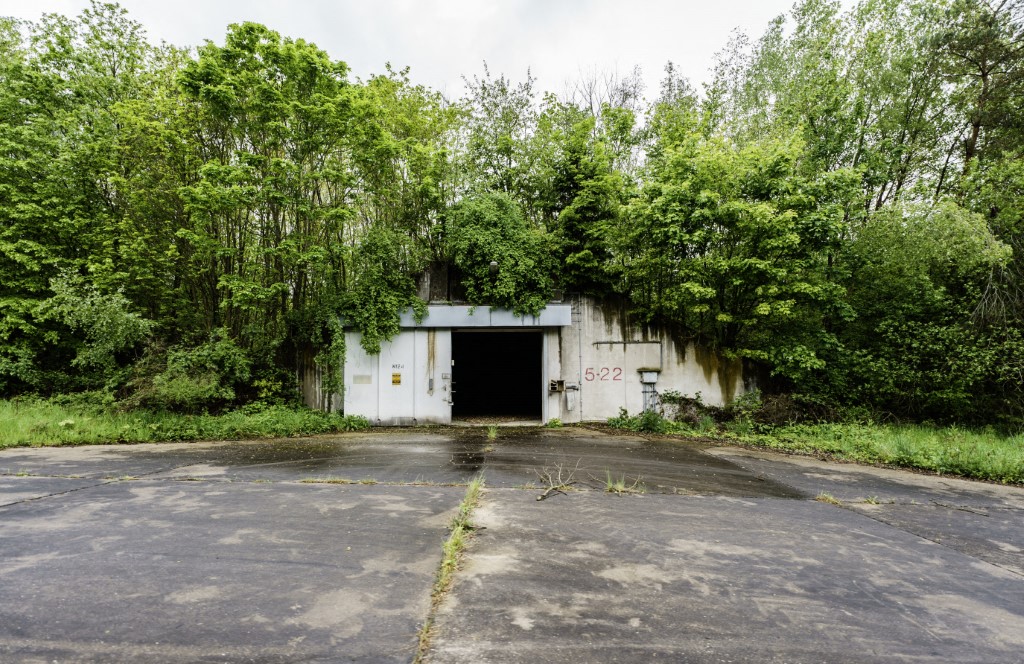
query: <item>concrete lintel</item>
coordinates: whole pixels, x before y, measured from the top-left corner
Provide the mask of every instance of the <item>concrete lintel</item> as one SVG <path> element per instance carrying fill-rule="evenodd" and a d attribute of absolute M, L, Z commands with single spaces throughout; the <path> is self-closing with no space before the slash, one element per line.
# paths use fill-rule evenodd
<path fill-rule="evenodd" d="M 416 322 L 412 312 L 408 310 L 402 313 L 400 325 L 404 328 L 453 328 L 476 327 L 558 327 L 571 325 L 571 306 L 567 304 L 551 304 L 546 307 L 536 316 L 517 316 L 511 310 L 482 306 L 454 305 L 428 305 L 426 315 L 420 323 Z"/>

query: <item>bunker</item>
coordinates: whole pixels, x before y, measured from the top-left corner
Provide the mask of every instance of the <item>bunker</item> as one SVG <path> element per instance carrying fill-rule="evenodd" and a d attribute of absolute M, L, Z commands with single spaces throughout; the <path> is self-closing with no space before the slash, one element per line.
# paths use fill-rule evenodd
<path fill-rule="evenodd" d="M 699 395 L 706 404 L 723 405 L 747 388 L 740 363 L 728 361 L 656 327 L 631 324 L 623 308 L 582 296 L 567 303 L 553 301 L 536 316 L 517 316 L 507 309 L 431 303 L 423 320 L 417 322 L 410 311 L 402 314 L 400 333 L 372 356 L 361 347 L 359 331 L 347 330 L 342 403 L 344 413 L 360 415 L 379 425 L 448 424 L 462 420 L 511 420 L 542 423 L 557 419 L 565 423 L 606 420 L 624 408 L 632 414 L 657 406 L 658 395 L 670 390 L 691 396 Z"/>

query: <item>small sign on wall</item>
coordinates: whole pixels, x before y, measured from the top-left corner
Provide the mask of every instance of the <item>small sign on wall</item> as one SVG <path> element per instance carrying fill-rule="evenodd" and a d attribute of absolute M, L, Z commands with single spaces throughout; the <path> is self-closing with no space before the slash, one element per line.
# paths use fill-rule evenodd
<path fill-rule="evenodd" d="M 401 373 L 392 373 L 392 385 L 401 385 Z"/>

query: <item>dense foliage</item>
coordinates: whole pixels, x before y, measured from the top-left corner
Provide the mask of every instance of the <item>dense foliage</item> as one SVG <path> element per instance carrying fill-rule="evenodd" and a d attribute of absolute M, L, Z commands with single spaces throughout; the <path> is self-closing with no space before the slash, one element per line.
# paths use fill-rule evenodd
<path fill-rule="evenodd" d="M 639 320 L 665 325 L 720 352 L 761 364 L 772 378 L 766 389 L 796 392 L 828 413 L 851 407 L 916 419 L 1022 422 L 1024 409 L 1024 18 L 1021 0 L 862 0 L 845 14 L 835 0 L 801 0 L 756 40 L 738 35 L 719 56 L 711 79 L 699 92 L 669 64 L 660 94 L 648 103 L 637 75 L 584 79 L 566 96 L 539 95 L 530 77 L 519 83 L 483 70 L 456 101 L 411 82 L 407 71 L 391 70 L 361 82 L 317 46 L 251 23 L 230 26 L 223 41 L 188 50 L 152 45 L 122 8 L 97 2 L 75 19 L 48 14 L 36 22 L 0 21 L 0 396 L 103 390 L 127 405 L 198 413 L 253 402 L 269 407 L 296 399 L 299 375 L 318 365 L 332 390 L 344 348 L 342 320 L 360 330 L 370 352 L 396 333 L 401 310 L 423 311 L 416 279 L 445 265 L 457 292 L 474 304 L 535 313 L 556 291 L 625 298 Z"/>

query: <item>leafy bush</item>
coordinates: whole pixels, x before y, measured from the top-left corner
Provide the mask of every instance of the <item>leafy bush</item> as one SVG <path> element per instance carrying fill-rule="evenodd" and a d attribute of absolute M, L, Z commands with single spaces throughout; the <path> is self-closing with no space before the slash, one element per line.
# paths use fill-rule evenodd
<path fill-rule="evenodd" d="M 80 333 L 83 338 L 78 346 L 76 355 L 72 362 L 72 366 L 90 371 L 93 375 L 90 382 L 94 385 L 101 384 L 112 375 L 118 364 L 118 355 L 136 347 L 148 337 L 155 324 L 133 311 L 131 302 L 120 292 L 104 293 L 80 277 L 68 271 L 51 280 L 50 285 L 53 295 L 44 306 L 45 315 L 59 320 L 72 330 Z"/>
<path fill-rule="evenodd" d="M 700 417 L 696 425 L 698 432 L 705 435 L 715 432 L 717 429 L 717 424 L 712 416 L 705 414 Z"/>
<path fill-rule="evenodd" d="M 346 415 L 342 416 L 338 416 L 337 430 L 347 432 L 360 430 L 368 428 L 371 426 L 370 422 L 364 417 L 356 415 Z"/>
<path fill-rule="evenodd" d="M 380 343 L 394 337 L 400 331 L 400 314 L 411 307 L 418 318 L 425 314 L 426 306 L 416 295 L 415 281 L 408 274 L 422 266 L 418 256 L 410 256 L 399 234 L 385 228 L 375 226 L 367 234 L 356 251 L 355 262 L 358 269 L 353 286 L 346 294 L 343 306 L 346 322 L 361 331 L 361 345 L 370 354 L 380 353 Z M 340 329 L 332 329 L 330 333 L 332 342 L 320 357 L 321 362 L 343 351 L 344 339 Z"/>
<path fill-rule="evenodd" d="M 676 422 L 684 422 L 695 426 L 701 416 L 713 410 L 703 402 L 701 393 L 697 392 L 693 397 L 685 395 L 675 390 L 666 390 L 658 394 L 665 416 L 669 419 Z"/>
<path fill-rule="evenodd" d="M 137 367 L 137 375 L 126 385 L 124 403 L 127 408 L 140 408 L 185 413 L 218 411 L 234 402 L 237 390 L 249 380 L 251 363 L 245 352 L 222 330 L 216 330 L 205 344 L 195 347 L 178 347 L 165 350 L 158 346 L 152 346 Z"/>
<path fill-rule="evenodd" d="M 662 434 L 681 431 L 682 428 L 667 420 L 659 413 L 654 411 L 645 411 L 636 416 L 630 416 L 625 409 L 621 408 L 617 417 L 608 418 L 608 424 L 613 427 L 637 432 Z"/>
<path fill-rule="evenodd" d="M 662 415 L 655 411 L 648 410 L 643 412 L 639 417 L 636 430 L 645 433 L 655 433 L 659 434 L 668 432 L 670 423 L 666 421 Z"/>
<path fill-rule="evenodd" d="M 606 421 L 609 425 L 615 428 L 633 430 L 637 430 L 639 421 L 639 417 L 630 416 L 625 408 L 620 408 L 618 415 L 610 418 Z"/>
<path fill-rule="evenodd" d="M 728 417 L 738 420 L 745 420 L 750 421 L 761 409 L 763 404 L 761 390 L 754 389 L 743 393 L 736 397 L 732 402 L 728 404 L 724 410 L 724 414 Z"/>

